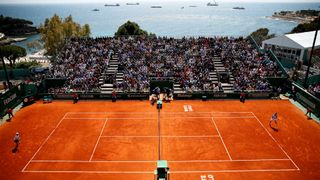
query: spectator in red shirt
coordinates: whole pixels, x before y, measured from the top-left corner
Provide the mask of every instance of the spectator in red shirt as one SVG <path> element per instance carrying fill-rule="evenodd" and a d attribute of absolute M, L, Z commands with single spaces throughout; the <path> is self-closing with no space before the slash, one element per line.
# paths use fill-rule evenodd
<path fill-rule="evenodd" d="M 14 115 L 13 114 L 13 109 L 12 108 L 8 108 L 7 113 L 9 117 L 10 120 Z"/>
<path fill-rule="evenodd" d="M 73 104 L 77 103 L 79 99 L 78 95 L 79 94 L 75 93 L 73 95 Z"/>
<path fill-rule="evenodd" d="M 307 119 L 311 119 L 311 117 L 312 109 L 309 107 L 307 107 L 307 111 L 305 115 L 309 118 Z"/>
<path fill-rule="evenodd" d="M 114 89 L 112 92 L 112 102 L 115 102 L 117 97 L 116 96 L 116 91 Z"/>

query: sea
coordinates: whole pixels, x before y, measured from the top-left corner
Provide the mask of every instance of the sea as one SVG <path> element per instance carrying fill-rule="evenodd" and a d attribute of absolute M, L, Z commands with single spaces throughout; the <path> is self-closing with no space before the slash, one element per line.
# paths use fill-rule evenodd
<path fill-rule="evenodd" d="M 270 3 L 218 2 L 219 6 L 208 6 L 206 1 L 148 1 L 139 2 L 139 5 L 126 5 L 126 2 L 106 1 L 109 5 L 119 3 L 120 6 L 104 6 L 104 3 L 76 4 L 0 4 L 0 14 L 13 17 L 26 19 L 32 21 L 36 27 L 45 22 L 45 18 L 49 18 L 56 14 L 63 18 L 71 14 L 74 20 L 82 25 L 86 23 L 90 25 L 92 37 L 113 36 L 119 26 L 129 20 L 138 23 L 141 28 L 149 32 L 155 33 L 158 36 L 163 36 L 179 38 L 183 37 L 200 36 L 231 36 L 236 37 L 243 36 L 247 36 L 252 32 L 260 28 L 268 28 L 270 32 L 277 35 L 281 35 L 289 32 L 299 24 L 295 22 L 270 18 L 274 12 L 284 11 L 293 11 L 311 9 L 319 10 L 320 3 Z M 25 43 L 39 38 L 39 35 L 30 37 L 27 41 L 17 44 L 24 46 Z M 236 10 L 232 7 L 244 7 L 244 10 Z M 151 6 L 160 6 L 163 8 L 151 8 Z M 93 11 L 96 7 L 100 11 Z"/>

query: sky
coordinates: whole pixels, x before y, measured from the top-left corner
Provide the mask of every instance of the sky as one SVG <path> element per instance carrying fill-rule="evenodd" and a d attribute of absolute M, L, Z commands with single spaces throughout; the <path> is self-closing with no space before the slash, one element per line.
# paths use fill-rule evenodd
<path fill-rule="evenodd" d="M 150 2 L 153 1 L 157 2 L 162 1 L 160 2 L 171 1 L 197 1 L 197 2 L 201 1 L 205 2 L 209 2 L 212 0 L 0 0 L 1 5 L 2 4 L 7 3 L 22 3 L 20 4 L 29 3 L 106 3 L 110 2 L 114 3 L 115 2 L 119 3 L 124 2 L 141 2 L 146 1 Z M 302 3 L 311 2 L 320 3 L 320 0 L 217 0 L 215 1 L 219 3 L 228 2 L 238 2 L 236 3 L 243 2 L 254 2 L 267 3 L 271 3 L 278 2 L 276 3 L 291 2 L 297 3 L 300 2 L 304 2 Z"/>

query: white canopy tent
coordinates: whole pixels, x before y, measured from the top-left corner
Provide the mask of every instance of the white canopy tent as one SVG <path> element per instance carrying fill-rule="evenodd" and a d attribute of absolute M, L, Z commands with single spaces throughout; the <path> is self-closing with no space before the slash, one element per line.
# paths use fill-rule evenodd
<path fill-rule="evenodd" d="M 296 33 L 292 34 L 288 34 L 281 36 L 276 37 L 266 40 L 262 42 L 262 47 L 266 49 L 271 47 L 272 51 L 277 51 L 285 49 L 287 50 L 290 49 L 290 53 L 293 54 L 292 52 L 295 52 L 294 56 L 295 55 L 296 55 L 300 58 L 297 58 L 302 61 L 305 54 L 303 53 L 310 51 L 312 47 L 315 34 L 315 31 L 309 31 L 311 32 Z M 315 49 L 319 49 L 320 47 L 320 31 L 317 36 L 317 39 L 315 45 Z M 285 52 L 285 53 L 289 54 L 286 52 Z"/>

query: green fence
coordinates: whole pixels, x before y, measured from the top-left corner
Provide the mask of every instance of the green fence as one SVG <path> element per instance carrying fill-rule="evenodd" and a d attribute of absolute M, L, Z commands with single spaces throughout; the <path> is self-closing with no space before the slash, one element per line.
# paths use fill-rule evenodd
<path fill-rule="evenodd" d="M 25 94 L 25 86 L 24 84 L 20 84 L 20 85 L 14 87 L 6 92 L 0 96 L 0 115 L 1 117 L 5 115 L 8 108 L 12 108 L 16 107 L 20 102 L 21 104 L 21 99 Z"/>
<path fill-rule="evenodd" d="M 310 85 L 315 84 L 320 82 L 320 75 L 314 75 L 316 76 L 312 76 L 307 79 L 307 85 Z"/>
<path fill-rule="evenodd" d="M 292 83 L 292 85 L 294 85 L 296 89 L 296 97 L 297 101 L 303 105 L 306 109 L 308 107 L 312 109 L 313 113 L 317 116 L 320 117 L 320 100 L 316 97 L 311 94 L 302 87 L 295 83 Z"/>
<path fill-rule="evenodd" d="M 7 69 L 7 74 L 8 72 L 9 79 L 24 79 L 26 77 L 30 76 L 30 70 L 28 69 L 16 69 L 10 70 L 12 69 Z M 6 78 L 4 70 L 0 70 L 0 80 L 6 80 Z"/>
<path fill-rule="evenodd" d="M 267 51 L 261 48 L 260 47 L 252 36 L 248 36 L 250 37 L 248 38 L 256 49 L 260 52 L 258 53 L 268 53 L 273 61 L 275 61 L 280 69 L 283 75 L 283 77 L 266 77 L 271 86 L 275 87 L 283 85 L 287 80 L 288 76 L 289 77 L 284 67 L 277 57 L 275 55 L 271 50 L 267 50 Z"/>
<path fill-rule="evenodd" d="M 289 59 L 283 58 L 281 58 L 279 59 L 282 65 L 287 68 L 293 68 L 295 65 L 293 61 Z"/>
<path fill-rule="evenodd" d="M 47 90 L 51 88 L 60 87 L 62 87 L 65 83 L 67 79 L 63 78 L 58 79 L 54 78 L 50 78 L 52 79 L 46 79 L 43 81 L 44 87 Z"/>
<path fill-rule="evenodd" d="M 274 51 L 270 50 L 267 52 L 269 53 L 272 60 L 276 62 L 278 66 L 286 78 L 287 76 L 288 78 L 288 75 L 283 65 L 282 64 L 273 52 Z"/>
<path fill-rule="evenodd" d="M 262 51 L 264 52 L 264 48 L 263 50 L 257 43 L 254 38 L 250 35 L 249 37 L 248 35 L 248 38 L 254 46 L 259 52 L 263 52 Z"/>

